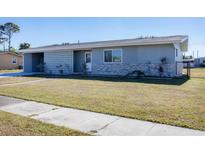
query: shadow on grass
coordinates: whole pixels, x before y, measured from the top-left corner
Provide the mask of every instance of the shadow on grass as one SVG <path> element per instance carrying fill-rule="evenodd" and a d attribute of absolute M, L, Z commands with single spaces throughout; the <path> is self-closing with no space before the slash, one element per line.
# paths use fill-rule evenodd
<path fill-rule="evenodd" d="M 138 83 L 155 84 L 173 85 L 179 85 L 177 86 L 184 84 L 184 83 L 189 80 L 185 77 L 179 78 L 161 78 L 151 77 L 135 78 L 131 78 L 113 77 L 106 77 L 94 76 L 76 75 L 70 75 L 66 76 L 60 75 L 33 75 L 28 77 L 38 77 L 54 79 L 71 79 L 82 80 L 86 80 L 90 81 L 93 80 L 100 81 L 117 82 L 129 82 Z"/>

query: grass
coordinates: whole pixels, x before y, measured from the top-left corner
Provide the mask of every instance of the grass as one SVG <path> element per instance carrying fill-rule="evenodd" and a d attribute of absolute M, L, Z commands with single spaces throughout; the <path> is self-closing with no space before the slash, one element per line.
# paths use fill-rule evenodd
<path fill-rule="evenodd" d="M 205 68 L 193 68 L 192 70 L 191 77 L 196 78 L 205 78 Z"/>
<path fill-rule="evenodd" d="M 0 70 L 0 73 L 8 73 L 17 72 L 21 72 L 23 70 L 21 69 L 13 69 L 9 70 Z"/>
<path fill-rule="evenodd" d="M 200 78 L 194 77 L 187 81 L 180 79 L 165 80 L 143 79 L 130 80 L 106 78 L 73 77 L 53 79 L 47 81 L 32 83 L 34 84 L 25 84 L 6 87 L 0 87 L 0 94 L 24 99 L 31 100 L 63 106 L 111 114 L 126 117 L 156 122 L 185 127 L 202 130 L 205 130 L 205 69 L 193 69 L 192 76 L 196 76 L 200 73 Z"/>
<path fill-rule="evenodd" d="M 71 136 L 76 135 L 87 135 L 87 134 L 70 129 L 63 127 L 56 126 L 49 124 L 43 123 L 39 121 L 24 117 L 12 114 L 6 112 L 0 111 L 0 136 L 24 136 L 62 136 L 67 135 Z"/>
<path fill-rule="evenodd" d="M 8 78 L 0 78 L 0 86 L 5 84 L 20 83 L 30 81 L 39 80 L 43 78 L 33 77 L 10 77 Z"/>

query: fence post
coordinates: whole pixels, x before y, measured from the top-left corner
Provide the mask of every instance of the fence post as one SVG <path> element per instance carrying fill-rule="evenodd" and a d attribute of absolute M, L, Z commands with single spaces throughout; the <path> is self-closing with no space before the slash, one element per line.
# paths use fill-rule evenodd
<path fill-rule="evenodd" d="M 190 79 L 190 62 L 187 62 L 187 78 Z"/>

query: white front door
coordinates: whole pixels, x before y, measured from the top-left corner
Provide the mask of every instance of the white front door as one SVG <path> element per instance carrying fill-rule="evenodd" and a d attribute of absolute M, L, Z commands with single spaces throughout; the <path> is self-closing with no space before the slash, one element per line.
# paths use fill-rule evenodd
<path fill-rule="evenodd" d="M 92 68 L 92 59 L 91 52 L 85 52 L 85 58 L 86 70 L 87 72 L 91 72 Z"/>

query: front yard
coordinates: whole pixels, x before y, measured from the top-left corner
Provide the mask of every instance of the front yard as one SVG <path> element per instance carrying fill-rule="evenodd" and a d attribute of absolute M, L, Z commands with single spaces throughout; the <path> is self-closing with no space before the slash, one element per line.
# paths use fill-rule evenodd
<path fill-rule="evenodd" d="M 63 106 L 105 113 L 127 117 L 174 125 L 187 127 L 195 129 L 205 130 L 205 69 L 193 69 L 192 74 L 194 77 L 187 81 L 180 79 L 165 80 L 149 79 L 133 79 L 127 80 L 123 79 L 79 77 L 59 78 L 51 78 L 44 81 L 32 83 L 27 83 L 19 85 L 7 86 L 0 86 L 0 95 L 10 96 L 24 99 L 31 100 Z M 200 74 L 199 78 L 196 77 Z"/>
<path fill-rule="evenodd" d="M 39 80 L 43 78 L 35 77 L 10 77 L 8 78 L 0 78 L 0 86 L 3 85 L 7 84 L 20 83 L 25 82 Z"/>
<path fill-rule="evenodd" d="M 55 126 L 50 124 L 46 124 L 29 118 L 23 117 L 5 112 L 1 111 L 0 112 L 0 136 L 6 136 L 4 135 L 15 136 L 28 136 L 32 135 L 32 136 L 36 135 L 40 136 L 44 135 L 51 136 L 61 136 L 70 135 L 68 136 L 75 135 L 88 135 L 84 133 L 83 133 L 73 130 L 63 127 Z"/>

